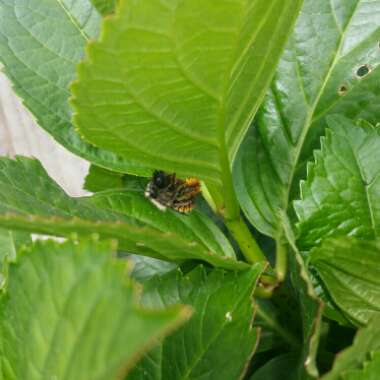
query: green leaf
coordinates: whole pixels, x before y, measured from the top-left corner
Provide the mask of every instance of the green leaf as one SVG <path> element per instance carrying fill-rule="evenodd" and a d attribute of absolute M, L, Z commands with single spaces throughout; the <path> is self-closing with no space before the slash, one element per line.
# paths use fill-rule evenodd
<path fill-rule="evenodd" d="M 131 255 L 127 257 L 131 260 L 133 267 L 131 273 L 131 277 L 137 281 L 143 283 L 149 280 L 153 277 L 157 276 L 161 276 L 169 272 L 173 271 L 177 266 L 173 263 L 148 257 L 136 255 Z"/>
<path fill-rule="evenodd" d="M 362 241 L 351 238 L 327 239 L 320 248 L 312 251 L 311 258 L 311 262 L 317 271 L 332 299 L 352 322 L 358 325 L 367 323 L 372 318 L 379 315 L 380 311 L 380 269 L 379 265 L 380 251 L 380 242 L 372 242 Z"/>
<path fill-rule="evenodd" d="M 352 345 L 348 348 L 337 355 L 333 367 L 330 372 L 323 376 L 321 380 L 347 380 L 347 374 L 356 369 L 361 368 L 368 358 L 369 355 L 379 351 L 380 347 L 380 319 L 376 318 L 367 326 L 361 329 L 357 334 Z M 363 380 L 369 380 L 372 378 L 362 377 Z M 353 380 L 352 378 L 348 378 L 349 380 Z"/>
<path fill-rule="evenodd" d="M 69 86 L 76 74 L 76 66 L 84 54 L 84 48 L 89 39 L 97 37 L 101 18 L 89 0 L 0 0 L 0 62 L 4 64 L 4 71 L 12 82 L 15 90 L 26 106 L 35 116 L 40 126 L 48 132 L 60 143 L 74 153 L 94 163 L 114 170 L 142 175 L 150 175 L 150 171 L 138 164 L 122 159 L 111 152 L 102 150 L 83 142 L 71 123 L 71 110 L 68 103 L 69 95 Z"/>
<path fill-rule="evenodd" d="M 297 367 L 299 364 L 299 355 L 296 353 L 285 353 L 287 354 L 282 354 L 268 361 L 265 365 L 258 369 L 250 379 L 251 380 L 300 380 L 297 373 Z"/>
<path fill-rule="evenodd" d="M 4 263 L 4 260 L 11 262 L 15 261 L 17 257 L 17 252 L 20 247 L 31 242 L 31 238 L 29 234 L 16 231 L 4 230 L 0 229 L 0 261 Z"/>
<path fill-rule="evenodd" d="M 330 128 L 326 132 L 326 137 L 321 140 L 321 150 L 315 153 L 315 163 L 308 165 L 307 181 L 301 183 L 301 200 L 294 203 L 299 220 L 299 234 L 298 245 L 305 250 L 321 243 L 326 237 L 347 236 L 355 236 L 365 239 L 372 239 L 380 235 L 380 198 L 379 194 L 380 184 L 380 129 L 363 122 L 358 125 L 342 117 L 337 116 L 329 119 L 328 123 Z"/>
<path fill-rule="evenodd" d="M 163 341 L 161 345 L 149 352 L 145 356 L 128 377 L 128 380 L 157 379 L 178 379 L 229 380 L 241 378 L 254 351 L 258 340 L 258 334 L 257 329 L 252 327 L 252 321 L 254 314 L 252 302 L 252 295 L 263 268 L 263 264 L 256 264 L 250 269 L 243 272 L 226 274 L 222 271 L 215 270 L 207 274 L 203 267 L 198 267 L 185 276 L 178 270 L 161 277 L 157 277 L 144 284 L 144 292 L 142 298 L 142 305 L 150 307 L 165 307 L 178 303 L 185 303 L 191 305 L 194 311 L 193 317 L 185 326 Z"/>
<path fill-rule="evenodd" d="M 109 150 L 147 166 L 177 172 L 179 176 L 196 176 L 217 186 L 221 186 L 221 178 L 229 171 L 228 158 L 233 158 L 266 91 L 302 0 L 277 0 L 271 1 L 221 0 L 216 7 L 214 0 L 189 0 L 185 2 L 177 0 L 155 0 L 145 1 L 121 0 L 114 17 L 104 20 L 100 42 L 89 43 L 87 60 L 78 67 L 79 79 L 72 88 L 74 96 L 73 102 L 76 112 L 74 120 L 84 138 L 95 145 Z"/>
<path fill-rule="evenodd" d="M 91 0 L 92 3 L 96 8 L 103 16 L 113 13 L 117 2 L 117 0 Z"/>
<path fill-rule="evenodd" d="M 121 250 L 168 260 L 181 261 L 188 259 L 204 260 L 213 265 L 229 269 L 239 269 L 247 267 L 246 263 L 236 261 L 234 251 L 227 239 L 215 225 L 205 216 L 195 210 L 189 215 L 182 215 L 171 210 L 163 212 L 146 199 L 142 193 L 121 191 L 99 193 L 94 197 L 70 198 L 48 176 L 38 161 L 20 157 L 16 160 L 0 159 L 0 226 L 11 229 L 18 229 L 56 236 L 70 236 L 73 232 L 82 235 L 98 233 L 102 238 L 118 238 Z"/>
<path fill-rule="evenodd" d="M 0 290 L 2 290 L 6 287 L 8 278 L 8 266 L 10 262 L 14 262 L 17 257 L 17 252 L 23 245 L 31 242 L 31 238 L 29 234 L 17 231 L 12 231 L 8 230 L 0 229 Z"/>
<path fill-rule="evenodd" d="M 316 294 L 302 259 L 298 252 L 290 252 L 289 257 L 290 274 L 293 287 L 297 290 L 297 294 L 300 307 L 302 321 L 303 347 L 297 372 L 300 379 L 318 378 L 318 370 L 316 360 L 319 342 L 322 319 L 323 304 Z"/>
<path fill-rule="evenodd" d="M 351 371 L 347 372 L 347 375 L 344 375 L 343 379 L 346 380 L 377 380 L 380 372 L 380 352 L 376 352 L 371 358 L 371 360 L 364 363 L 364 368 L 362 369 L 358 369 Z"/>
<path fill-rule="evenodd" d="M 70 241 L 60 244 L 50 241 L 38 243 L 22 252 L 16 263 L 10 267 L 10 280 L 7 294 L 1 298 L 1 315 L 0 324 L 1 348 L 0 353 L 2 378 L 9 380 L 23 379 L 27 380 L 54 379 L 100 379 L 108 380 L 117 378 L 133 365 L 138 355 L 158 338 L 166 334 L 189 317 L 190 309 L 182 306 L 159 311 L 143 309 L 135 305 L 133 288 L 125 276 L 125 265 L 114 260 L 111 255 L 114 249 L 110 243 L 100 243 L 93 241 L 84 241 L 78 244 Z"/>
<path fill-rule="evenodd" d="M 319 144 L 319 137 L 324 134 L 326 115 L 340 114 L 352 119 L 363 118 L 375 124 L 380 118 L 380 109 L 377 105 L 380 101 L 379 83 L 380 79 L 380 55 L 379 51 L 380 29 L 380 1 L 354 0 L 305 0 L 304 5 L 293 35 L 288 44 L 262 108 L 258 114 L 256 126 L 243 145 L 235 168 L 237 192 L 246 215 L 253 225 L 265 234 L 276 237 L 280 223 L 278 210 L 289 211 L 291 201 L 298 197 L 298 185 L 300 176 L 304 175 L 307 160 L 311 158 L 313 149 Z M 364 77 L 357 77 L 356 70 L 365 64 L 370 65 L 371 71 Z M 344 94 L 338 89 L 343 85 L 348 89 Z"/>
<path fill-rule="evenodd" d="M 123 174 L 115 172 L 110 171 L 100 167 L 93 165 L 91 165 L 88 173 L 85 179 L 84 189 L 93 192 L 98 192 L 111 189 L 121 189 L 123 186 Z"/>
<path fill-rule="evenodd" d="M 99 167 L 95 165 L 91 165 L 88 174 L 85 179 L 84 189 L 93 192 L 98 192 L 106 190 L 116 189 L 118 190 L 143 192 L 145 189 L 148 182 L 146 178 L 138 177 L 132 175 L 124 174 L 112 171 Z"/>

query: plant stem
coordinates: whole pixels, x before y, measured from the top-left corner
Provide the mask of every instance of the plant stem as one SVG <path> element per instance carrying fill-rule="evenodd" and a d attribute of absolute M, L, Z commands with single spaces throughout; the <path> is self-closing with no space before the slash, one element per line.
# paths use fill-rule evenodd
<path fill-rule="evenodd" d="M 223 196 L 224 203 L 217 205 L 218 211 L 223 217 L 226 225 L 239 245 L 247 261 L 253 263 L 260 261 L 267 261 L 256 241 L 241 218 L 240 213 L 240 206 L 237 199 L 233 183 L 230 159 L 226 142 L 226 101 L 228 93 L 228 85 L 229 73 L 226 71 L 223 94 L 220 104 L 220 110 L 218 131 L 219 149 L 219 158 L 221 170 L 221 185 L 217 192 Z"/>
<path fill-rule="evenodd" d="M 261 261 L 268 261 L 254 238 L 251 234 L 248 228 L 242 219 L 239 214 L 239 217 L 235 219 L 230 220 L 226 219 L 225 223 L 227 227 L 230 231 L 238 244 L 247 261 L 251 263 L 255 263 Z"/>
<path fill-rule="evenodd" d="M 285 278 L 287 270 L 287 247 L 278 239 L 276 243 L 276 258 L 275 271 L 278 279 L 281 283 Z"/>

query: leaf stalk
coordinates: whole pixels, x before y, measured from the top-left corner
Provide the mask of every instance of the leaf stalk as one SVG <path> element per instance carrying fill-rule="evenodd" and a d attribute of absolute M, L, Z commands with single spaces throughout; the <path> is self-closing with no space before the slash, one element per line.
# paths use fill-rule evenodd
<path fill-rule="evenodd" d="M 230 220 L 226 219 L 225 223 L 227 227 L 235 239 L 239 246 L 246 259 L 250 263 L 254 263 L 262 261 L 266 262 L 267 260 L 261 249 L 254 238 L 250 232 L 248 228 L 240 216 L 236 219 Z"/>

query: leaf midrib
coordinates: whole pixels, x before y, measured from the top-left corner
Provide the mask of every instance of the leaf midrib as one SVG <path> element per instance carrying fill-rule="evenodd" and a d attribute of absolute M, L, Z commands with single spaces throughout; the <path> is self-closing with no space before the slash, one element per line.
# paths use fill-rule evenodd
<path fill-rule="evenodd" d="M 301 135 L 296 146 L 296 150 L 294 158 L 294 163 L 289 177 L 289 181 L 286 193 L 286 197 L 284 201 L 284 208 L 287 210 L 289 206 L 290 194 L 295 176 L 297 165 L 299 161 L 303 146 L 309 131 L 312 124 L 313 116 L 315 112 L 329 80 L 340 58 L 338 54 L 341 50 L 345 39 L 346 34 L 354 16 L 360 4 L 360 0 L 358 0 L 346 25 L 343 32 L 338 31 L 340 32 L 340 36 L 339 41 L 334 58 L 330 67 L 326 74 L 321 86 L 314 101 L 309 110 L 307 117 L 303 126 Z"/>
<path fill-rule="evenodd" d="M 186 372 L 181 378 L 183 380 L 188 380 L 190 375 L 193 370 L 197 365 L 207 351 L 214 342 L 220 335 L 228 323 L 227 319 L 224 319 L 221 325 L 219 330 L 213 335 L 207 344 L 198 354 L 189 366 Z M 230 309 L 231 315 L 239 307 L 241 303 L 247 295 L 247 293 L 251 294 L 251 289 L 254 283 L 250 280 L 250 285 L 243 294 L 237 301 L 234 306 Z M 206 311 L 207 305 L 206 303 L 205 309 Z M 253 329 L 250 331 L 254 331 Z M 202 323 L 203 325 L 203 318 Z"/>
<path fill-rule="evenodd" d="M 87 41 L 89 40 L 89 36 L 84 32 L 84 29 L 82 29 L 77 21 L 68 10 L 63 2 L 63 0 L 56 0 L 57 2 L 63 10 L 66 15 L 70 21 L 79 32 L 86 42 Z"/>
<path fill-rule="evenodd" d="M 348 140 L 348 143 L 353 153 L 354 158 L 361 181 L 363 185 L 369 213 L 372 228 L 375 238 L 379 237 L 377 232 L 375 217 L 373 211 L 372 203 L 370 199 L 369 189 L 372 183 L 368 184 L 367 182 L 364 175 L 362 167 L 357 156 L 358 151 L 357 153 L 356 151 L 352 145 L 350 140 Z"/>

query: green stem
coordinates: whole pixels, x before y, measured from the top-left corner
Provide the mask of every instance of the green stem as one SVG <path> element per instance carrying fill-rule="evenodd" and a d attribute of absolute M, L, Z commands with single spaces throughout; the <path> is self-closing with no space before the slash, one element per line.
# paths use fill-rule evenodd
<path fill-rule="evenodd" d="M 240 216 L 238 218 L 231 220 L 226 219 L 225 223 L 227 227 L 232 234 L 234 238 L 238 244 L 247 261 L 251 263 L 255 263 L 261 261 L 268 261 L 254 238 L 251 234 L 248 228 Z"/>
<path fill-rule="evenodd" d="M 235 220 L 240 218 L 240 207 L 235 193 L 230 166 L 229 160 L 227 154 L 225 150 L 221 149 L 220 156 L 221 163 L 222 169 L 222 180 L 223 186 L 221 190 L 224 198 L 224 209 L 220 211 L 226 220 Z"/>
<path fill-rule="evenodd" d="M 226 225 L 239 245 L 247 261 L 253 263 L 260 261 L 266 261 L 265 257 L 257 243 L 245 224 L 242 220 L 240 214 L 240 207 L 238 202 L 233 184 L 231 166 L 226 141 L 226 108 L 225 104 L 228 93 L 228 78 L 229 74 L 226 71 L 223 94 L 220 104 L 219 126 L 218 130 L 219 150 L 219 158 L 221 170 L 221 186 L 218 185 L 217 194 L 222 195 L 223 203 L 221 204 L 213 197 L 219 212 L 223 217 Z"/>
<path fill-rule="evenodd" d="M 278 279 L 281 283 L 285 278 L 287 270 L 287 246 L 282 243 L 281 242 L 279 238 L 276 243 L 276 260 L 275 271 Z"/>

